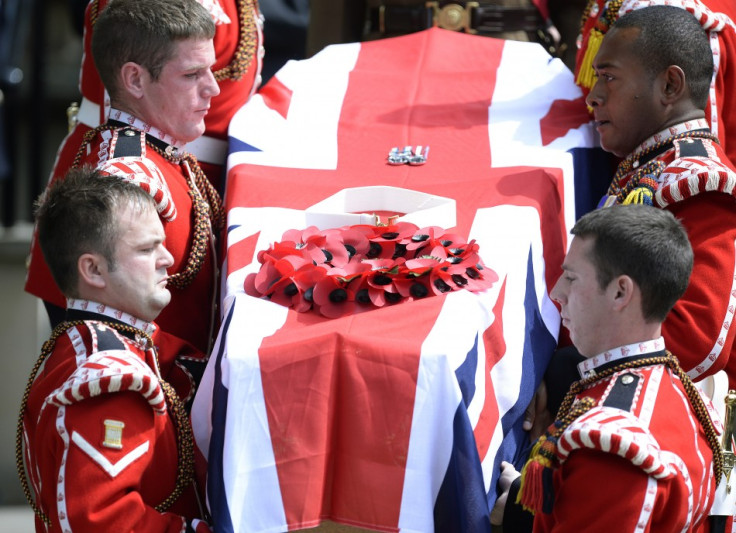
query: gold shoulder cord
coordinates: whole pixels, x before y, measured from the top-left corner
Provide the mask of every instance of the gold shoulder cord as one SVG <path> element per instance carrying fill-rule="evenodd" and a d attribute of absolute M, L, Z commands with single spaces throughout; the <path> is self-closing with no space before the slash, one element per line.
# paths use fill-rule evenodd
<path fill-rule="evenodd" d="M 90 18 L 91 26 L 95 25 L 98 17 L 99 11 L 99 0 L 92 0 L 90 7 L 89 6 L 90 12 Z"/>
<path fill-rule="evenodd" d="M 169 413 L 174 423 L 176 432 L 178 457 L 176 484 L 170 495 L 162 502 L 154 507 L 158 512 L 163 512 L 171 506 L 179 497 L 188 485 L 192 483 L 194 475 L 194 445 L 191 423 L 183 404 L 171 385 L 162 379 L 159 380 L 165 395 Z M 40 368 L 53 349 L 59 337 L 72 327 L 84 325 L 85 321 L 78 320 L 59 324 L 42 347 L 41 353 L 32 370 L 22 398 L 17 426 L 15 451 L 16 467 L 23 492 L 30 506 L 34 512 L 45 524 L 50 525 L 51 521 L 35 502 L 31 492 L 25 470 L 23 454 L 23 423 L 27 408 L 27 403 L 33 383 Z M 121 332 L 128 332 L 145 338 L 153 353 L 159 375 L 158 361 L 152 339 L 144 332 L 134 327 L 123 324 L 100 321 L 100 323 Z"/>
<path fill-rule="evenodd" d="M 239 42 L 230 64 L 218 70 L 213 73 L 215 78 L 218 82 L 227 79 L 235 81 L 239 80 L 249 69 L 256 53 L 257 33 L 255 15 L 257 0 L 237 0 L 237 8 L 239 16 Z"/>

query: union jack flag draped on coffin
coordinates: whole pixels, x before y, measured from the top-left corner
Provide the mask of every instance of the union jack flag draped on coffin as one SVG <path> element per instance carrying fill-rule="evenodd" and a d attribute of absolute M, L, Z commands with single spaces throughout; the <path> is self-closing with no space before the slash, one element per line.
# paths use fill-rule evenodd
<path fill-rule="evenodd" d="M 547 294 L 560 273 L 570 226 L 575 218 L 574 181 L 586 180 L 587 152 L 595 143 L 586 110 L 570 72 L 536 44 L 509 42 L 436 29 L 376 42 L 330 46 L 309 60 L 289 63 L 238 112 L 231 124 L 227 190 L 228 228 L 223 280 L 223 326 L 193 408 L 197 444 L 209 454 L 208 500 L 218 532 L 284 531 L 316 526 L 324 519 L 383 531 L 489 531 L 488 510 L 495 500 L 500 459 L 515 459 L 526 440 L 519 423 L 556 345 L 560 316 Z M 373 309 L 336 319 L 296 311 L 242 293 L 244 278 L 260 268 L 254 254 L 280 240 L 285 230 L 307 226 L 304 210 L 345 188 L 371 185 L 394 186 L 456 200 L 456 233 L 479 242 L 481 259 L 501 278 L 483 294 L 463 291 Z M 386 165 L 389 149 L 405 145 L 431 146 L 426 165 Z"/>

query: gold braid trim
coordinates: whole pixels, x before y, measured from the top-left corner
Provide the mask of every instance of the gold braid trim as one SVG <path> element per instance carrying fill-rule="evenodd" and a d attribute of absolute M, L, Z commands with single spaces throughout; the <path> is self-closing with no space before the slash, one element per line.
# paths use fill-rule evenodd
<path fill-rule="evenodd" d="M 146 139 L 147 146 L 170 162 L 181 165 L 185 161 L 188 168 L 184 168 L 183 176 L 189 187 L 188 193 L 192 201 L 193 215 L 193 221 L 192 242 L 186 264 L 181 272 L 169 276 L 167 284 L 178 289 L 183 289 L 190 285 L 203 266 L 209 246 L 209 240 L 213 230 L 218 231 L 224 227 L 225 216 L 221 198 L 215 189 L 207 179 L 194 156 L 186 153 L 179 156 L 172 156 L 151 143 Z M 109 125 L 102 125 L 85 133 L 79 149 L 72 163 L 72 167 L 79 167 L 83 156 L 88 146 L 97 134 L 106 130 L 114 131 L 125 128 Z M 201 195 L 202 190 L 206 198 Z"/>
<path fill-rule="evenodd" d="M 258 31 L 256 25 L 255 17 L 257 0 L 238 0 L 237 4 L 237 8 L 239 16 L 239 39 L 238 46 L 233 54 L 233 58 L 229 65 L 213 72 L 215 78 L 218 82 L 228 79 L 234 81 L 239 80 L 249 70 L 256 52 L 256 46 L 258 38 Z"/>
<path fill-rule="evenodd" d="M 154 507 L 159 512 L 164 512 L 178 499 L 186 488 L 194 479 L 194 441 L 191 423 L 181 400 L 171 385 L 162 378 L 158 378 L 165 395 L 169 413 L 175 425 L 178 455 L 176 484 L 170 495 L 162 502 Z M 51 525 L 50 518 L 41 509 L 35 501 L 31 492 L 26 474 L 23 453 L 23 424 L 31 389 L 39 370 L 52 351 L 59 337 L 72 327 L 85 325 L 86 321 L 78 320 L 60 323 L 52 332 L 50 338 L 43 344 L 40 356 L 33 367 L 23 394 L 17 424 L 15 450 L 16 468 L 24 495 L 35 514 L 47 525 Z M 150 336 L 143 331 L 128 325 L 103 321 L 94 321 L 121 332 L 128 332 L 145 339 L 147 348 L 152 350 L 153 356 L 159 376 L 161 375 L 154 343 Z"/>
<path fill-rule="evenodd" d="M 92 0 L 92 1 L 89 7 L 90 11 L 90 19 L 91 25 L 93 28 L 95 24 L 99 15 L 99 0 Z"/>
<path fill-rule="evenodd" d="M 590 385 L 621 371 L 646 366 L 662 364 L 667 366 L 681 381 L 685 390 L 686 394 L 699 422 L 703 428 L 710 447 L 713 453 L 713 467 L 716 483 L 721 479 L 724 470 L 724 458 L 719 438 L 704 402 L 701 396 L 689 376 L 682 370 L 676 357 L 667 350 L 664 356 L 649 357 L 623 363 L 573 383 L 565 397 L 557 413 L 556 419 L 566 419 L 571 409 L 575 397 Z"/>
<path fill-rule="evenodd" d="M 225 222 L 225 213 L 221 197 L 215 188 L 203 172 L 195 156 L 190 153 L 186 152 L 181 155 L 181 159 L 187 162 L 191 171 L 194 175 L 194 183 L 201 195 L 203 195 L 209 211 L 209 216 L 212 222 L 213 228 L 218 231 L 224 228 Z M 161 154 L 172 162 L 176 162 L 174 158 L 168 155 L 165 152 Z M 152 146 L 155 151 L 161 153 L 157 147 Z"/>

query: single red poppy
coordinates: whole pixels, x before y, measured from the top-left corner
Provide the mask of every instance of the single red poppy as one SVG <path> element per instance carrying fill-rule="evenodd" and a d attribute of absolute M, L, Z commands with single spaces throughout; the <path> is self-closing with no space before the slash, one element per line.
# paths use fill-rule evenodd
<path fill-rule="evenodd" d="M 354 310 L 355 306 L 354 295 L 345 284 L 335 277 L 327 275 L 314 285 L 313 295 L 314 305 L 322 315 L 331 318 L 337 318 L 351 314 Z"/>

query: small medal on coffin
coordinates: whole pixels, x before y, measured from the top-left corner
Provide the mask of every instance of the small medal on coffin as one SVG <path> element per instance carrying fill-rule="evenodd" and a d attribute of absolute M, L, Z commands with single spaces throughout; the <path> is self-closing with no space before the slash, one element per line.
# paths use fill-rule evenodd
<path fill-rule="evenodd" d="M 417 166 L 425 164 L 427 160 L 429 151 L 429 146 L 423 146 L 419 145 L 415 147 L 409 146 L 405 146 L 402 150 L 397 147 L 393 147 L 389 152 L 387 159 L 387 164 L 397 166 L 407 164 L 413 166 Z"/>

